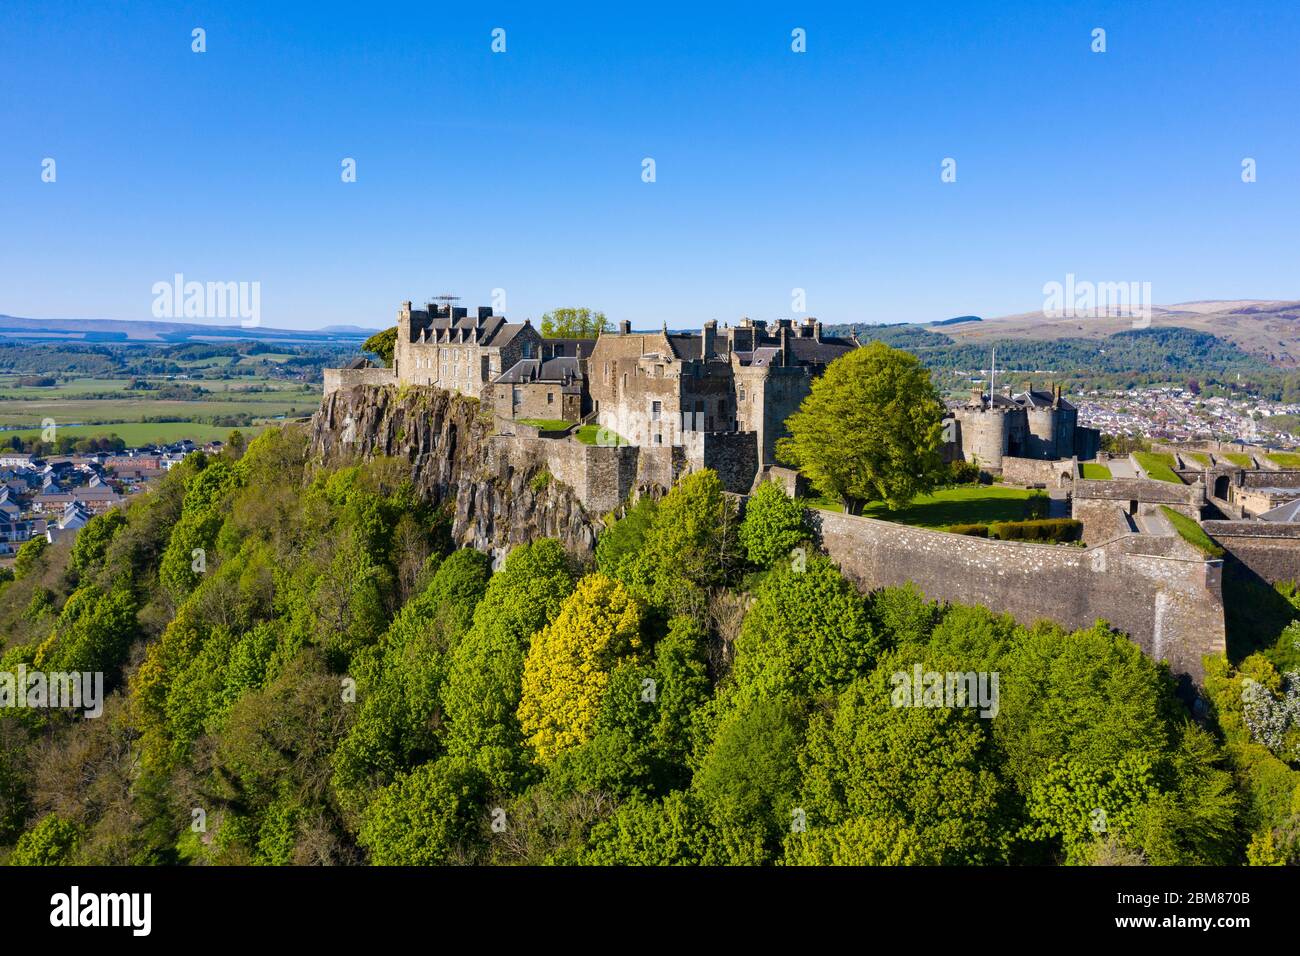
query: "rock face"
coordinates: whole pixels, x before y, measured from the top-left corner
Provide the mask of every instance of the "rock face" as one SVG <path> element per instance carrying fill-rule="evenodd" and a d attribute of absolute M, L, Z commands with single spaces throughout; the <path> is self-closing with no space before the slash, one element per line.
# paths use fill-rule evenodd
<path fill-rule="evenodd" d="M 411 462 L 413 483 L 432 504 L 453 503 L 452 535 L 457 544 L 490 553 L 498 563 L 513 546 L 542 537 L 555 537 L 571 550 L 583 554 L 592 553 L 600 517 L 586 512 L 572 489 L 555 478 L 533 444 L 517 442 L 508 436 L 493 436 L 476 400 L 430 386 L 362 386 L 341 388 L 325 397 L 311 424 L 311 450 L 323 463 L 338 464 L 377 457 L 392 457 Z"/>

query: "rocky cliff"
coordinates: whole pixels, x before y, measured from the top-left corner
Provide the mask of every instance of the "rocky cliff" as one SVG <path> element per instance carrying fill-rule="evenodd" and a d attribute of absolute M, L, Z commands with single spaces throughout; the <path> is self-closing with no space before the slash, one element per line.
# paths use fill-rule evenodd
<path fill-rule="evenodd" d="M 499 558 L 514 545 L 541 537 L 555 537 L 575 552 L 588 553 L 593 549 L 600 516 L 587 514 L 572 489 L 553 477 L 543 456 L 526 443 L 494 435 L 477 401 L 430 386 L 358 386 L 340 389 L 326 396 L 311 423 L 311 452 L 329 465 L 384 455 L 409 461 L 416 486 L 431 503 L 452 502 L 454 507 L 453 536 L 458 545 L 474 547 Z"/>

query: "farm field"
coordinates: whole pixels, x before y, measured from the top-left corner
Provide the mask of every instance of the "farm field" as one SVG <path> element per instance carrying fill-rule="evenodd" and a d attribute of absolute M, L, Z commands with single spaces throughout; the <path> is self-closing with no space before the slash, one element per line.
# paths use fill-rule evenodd
<path fill-rule="evenodd" d="M 197 441 L 224 439 L 234 427 L 249 435 L 278 420 L 309 416 L 320 404 L 321 386 L 287 379 L 270 371 L 276 363 L 293 357 L 289 354 L 260 353 L 239 358 L 241 364 L 265 367 L 269 371 L 227 376 L 222 370 L 233 356 L 219 356 L 189 364 L 206 367 L 204 378 L 192 378 L 173 375 L 76 376 L 59 377 L 56 384 L 46 386 L 18 385 L 20 379 L 38 377 L 16 373 L 0 374 L 0 444 L 8 445 L 14 438 L 38 438 L 47 419 L 55 422 L 58 436 L 105 437 L 115 434 L 129 445 L 176 441 L 185 438 Z M 196 386 L 208 392 L 187 399 L 187 390 Z M 148 382 L 152 389 L 130 388 L 132 383 Z"/>
<path fill-rule="evenodd" d="M 216 426 L 191 422 L 129 422 L 113 424 L 70 426 L 57 428 L 56 437 L 71 436 L 81 438 L 118 436 L 130 447 L 154 443 L 165 443 L 188 439 L 198 442 L 225 440 L 230 433 L 237 430 L 247 437 L 251 437 L 269 426 L 262 425 L 242 426 L 238 428 Z M 0 432 L 0 443 L 15 435 L 25 438 L 34 438 L 40 436 L 41 428 Z"/>

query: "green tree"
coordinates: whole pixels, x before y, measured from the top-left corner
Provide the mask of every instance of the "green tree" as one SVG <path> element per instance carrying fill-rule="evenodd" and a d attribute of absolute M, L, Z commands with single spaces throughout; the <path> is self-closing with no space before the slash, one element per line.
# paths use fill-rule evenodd
<path fill-rule="evenodd" d="M 10 866 L 53 866 L 66 865 L 70 863 L 81 835 L 81 828 L 52 814 L 45 817 L 31 829 L 19 837 L 9 861 Z"/>
<path fill-rule="evenodd" d="M 395 326 L 376 333 L 363 342 L 361 350 L 379 357 L 385 367 L 392 367 L 396 344 L 397 328 Z"/>
<path fill-rule="evenodd" d="M 869 866 L 936 865 L 941 862 L 934 850 L 913 830 L 892 819 L 852 817 L 834 826 L 816 826 L 801 832 L 793 832 L 786 839 L 784 861 L 786 865 L 803 866 Z"/>
<path fill-rule="evenodd" d="M 1168 675 L 1125 636 L 1100 623 L 1089 629 L 1068 633 L 1057 627 L 1036 628 L 1006 657 L 1000 681 L 1000 709 L 993 729 L 1006 756 L 1006 771 L 1022 794 L 1028 795 L 1035 780 L 1057 760 L 1067 758 L 1096 770 L 1115 765 L 1129 753 L 1157 755 L 1169 748 L 1170 736 L 1167 721 L 1177 709 Z"/>
<path fill-rule="evenodd" d="M 716 818 L 763 835 L 763 842 L 775 849 L 792 824 L 792 813 L 798 802 L 800 776 L 798 757 L 803 735 L 803 721 L 797 707 L 790 702 L 760 699 L 743 706 L 724 720 L 694 779 L 694 786 Z"/>
<path fill-rule="evenodd" d="M 867 502 L 881 500 L 893 508 L 903 507 L 915 497 L 936 487 L 946 475 L 941 456 L 943 404 L 925 366 L 912 354 L 875 342 L 837 358 L 815 382 L 800 408 L 786 420 L 789 435 L 778 441 L 778 453 L 785 462 L 799 468 L 821 494 L 842 500 L 848 513 L 858 514 Z"/>
<path fill-rule="evenodd" d="M 736 511 L 715 471 L 705 469 L 683 477 L 655 508 L 653 522 L 640 552 L 633 560 L 619 564 L 619 573 L 638 595 L 656 605 L 677 610 L 700 610 L 705 603 L 708 589 L 723 585 L 733 578 L 742 561 L 738 543 Z"/>
<path fill-rule="evenodd" d="M 17 550 L 14 566 L 14 572 L 15 580 L 21 580 L 39 567 L 48 545 L 47 538 L 43 537 L 34 537 L 23 543 Z"/>
<path fill-rule="evenodd" d="M 375 865 L 426 866 L 468 861 L 474 852 L 477 834 L 487 823 L 485 782 L 476 768 L 465 758 L 448 757 L 422 765 L 381 791 L 364 813 L 358 839 Z"/>
<path fill-rule="evenodd" d="M 763 568 L 771 568 L 776 562 L 789 559 L 794 548 L 809 540 L 812 535 L 803 506 L 791 499 L 779 485 L 769 481 L 761 484 L 746 503 L 744 518 L 739 529 L 739 540 L 751 563 Z"/>
<path fill-rule="evenodd" d="M 124 663 L 132 641 L 137 633 L 136 604 L 134 596 L 124 582 L 107 592 L 92 584 L 80 587 L 69 598 L 60 613 L 53 633 L 37 653 L 37 665 L 53 671 L 113 673 Z"/>
<path fill-rule="evenodd" d="M 626 571 L 640 554 L 651 531 L 658 506 L 657 500 L 648 495 L 643 495 L 627 510 L 623 517 L 601 532 L 597 540 L 595 557 L 597 569 L 610 576 L 625 580 L 629 579 Z"/>
<path fill-rule="evenodd" d="M 795 699 L 837 689 L 869 669 L 884 645 L 871 626 L 865 600 L 827 558 L 814 554 L 803 569 L 777 567 L 760 586 L 736 642 L 733 681 L 740 700 L 761 697 Z"/>
<path fill-rule="evenodd" d="M 550 311 L 543 316 L 541 323 L 541 334 L 548 338 L 593 338 L 602 332 L 609 331 L 612 326 L 603 312 L 594 312 L 587 308 L 561 308 Z"/>
<path fill-rule="evenodd" d="M 893 706 L 891 674 L 911 672 L 916 658 L 896 654 L 887 656 L 872 674 L 858 679 L 841 693 L 833 713 L 812 718 L 800 760 L 804 775 L 802 802 L 809 829 L 838 824 L 855 817 L 893 820 L 912 831 L 943 865 L 1005 863 L 1016 828 L 1007 808 L 1008 793 L 997 772 L 998 761 L 987 721 L 972 707 Z M 920 661 L 924 672 L 962 670 L 957 659 L 936 657 Z"/>
<path fill-rule="evenodd" d="M 448 677 L 441 696 L 448 725 L 447 752 L 474 760 L 496 787 L 511 791 L 523 780 L 531 759 L 517 717 L 521 694 L 525 658 L 532 636 L 554 620 L 575 586 L 571 560 L 557 540 L 544 538 L 511 550 L 501 570 L 491 578 L 484 596 L 474 613 L 473 625 L 451 652 Z"/>
<path fill-rule="evenodd" d="M 746 844 L 744 839 L 732 840 L 711 819 L 706 809 L 689 791 L 676 791 L 657 801 L 635 799 L 623 804 L 612 818 L 593 827 L 587 847 L 578 855 L 577 862 L 587 865 L 659 866 L 682 865 L 717 865 L 759 862 L 760 854 L 755 846 Z"/>
<path fill-rule="evenodd" d="M 127 523 L 126 515 L 118 508 L 92 517 L 78 533 L 74 541 L 69 566 L 79 576 L 84 576 L 101 566 L 106 552 L 114 537 Z"/>

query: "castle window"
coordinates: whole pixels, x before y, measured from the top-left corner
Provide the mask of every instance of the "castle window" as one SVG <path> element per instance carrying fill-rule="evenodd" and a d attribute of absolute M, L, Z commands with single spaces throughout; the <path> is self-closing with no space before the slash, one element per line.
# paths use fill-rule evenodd
<path fill-rule="evenodd" d="M 738 390 L 738 395 L 739 401 L 745 401 L 746 397 L 746 392 L 745 388 L 742 384 Z"/>
<path fill-rule="evenodd" d="M 549 405 L 553 404 L 554 396 L 553 392 L 547 392 L 547 404 Z"/>
<path fill-rule="evenodd" d="M 532 359 L 533 346 L 531 342 L 524 342 L 522 348 L 522 355 L 524 359 Z"/>
<path fill-rule="evenodd" d="M 655 445 L 662 445 L 662 434 L 655 434 Z"/>
<path fill-rule="evenodd" d="M 662 403 L 659 401 L 653 401 L 651 409 L 651 421 L 659 421 L 662 409 Z"/>

